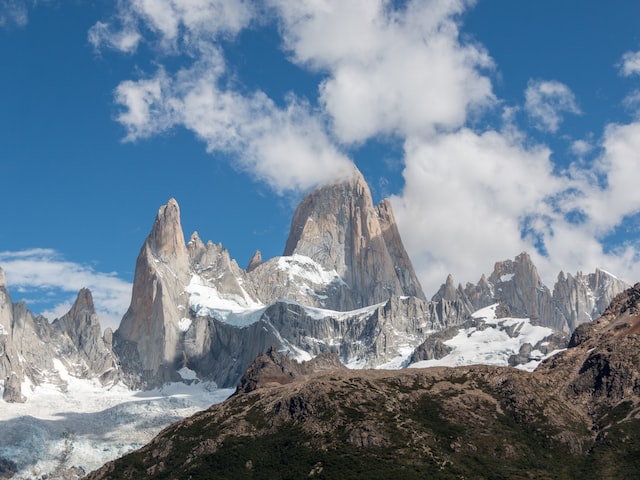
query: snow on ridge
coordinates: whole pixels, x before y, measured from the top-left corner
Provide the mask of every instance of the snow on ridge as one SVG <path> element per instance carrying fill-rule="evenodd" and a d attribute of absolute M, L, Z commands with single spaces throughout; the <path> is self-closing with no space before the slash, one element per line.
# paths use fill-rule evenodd
<path fill-rule="evenodd" d="M 512 280 L 514 278 L 515 274 L 511 273 L 512 274 L 504 274 L 500 277 L 500 281 L 504 283 L 505 282 Z"/>
<path fill-rule="evenodd" d="M 326 285 L 335 282 L 342 282 L 342 280 L 335 270 L 328 271 L 318 263 L 309 257 L 298 254 L 294 254 L 290 256 L 283 256 L 278 258 L 277 266 L 279 270 L 287 272 L 289 280 L 293 282 L 297 278 L 301 278 L 313 284 L 320 285 Z"/>
<path fill-rule="evenodd" d="M 189 318 L 181 318 L 183 319 L 179 320 L 178 327 L 180 331 L 184 332 L 188 331 L 189 327 L 191 326 L 192 322 Z"/>
<path fill-rule="evenodd" d="M 309 317 L 315 320 L 321 320 L 327 318 L 332 318 L 336 320 L 344 320 L 351 317 L 360 316 L 369 316 L 379 308 L 388 302 L 383 302 L 376 304 L 349 311 L 340 311 L 308 306 L 292 300 L 283 298 L 278 301 L 298 306 L 302 308 Z"/>
<path fill-rule="evenodd" d="M 5 329 L 3 325 L 0 324 L 0 335 L 8 335 L 8 333 L 6 329 Z"/>
<path fill-rule="evenodd" d="M 189 308 L 193 311 L 196 316 L 207 316 L 232 325 L 240 327 L 247 326 L 258 321 L 262 313 L 266 308 L 263 304 L 255 302 L 247 295 L 243 296 L 235 294 L 228 294 L 220 293 L 215 286 L 209 284 L 199 276 L 194 274 L 185 290 L 189 295 Z"/>
<path fill-rule="evenodd" d="M 451 352 L 443 358 L 416 362 L 408 368 L 422 368 L 436 366 L 465 366 L 479 364 L 501 366 L 508 366 L 508 361 L 511 355 L 518 354 L 522 345 L 528 343 L 534 346 L 553 333 L 552 328 L 532 325 L 528 318 L 496 318 L 497 303 L 476 311 L 472 315 L 475 319 L 483 322 L 483 326 L 460 329 L 458 335 L 442 343 L 452 348 Z M 517 366 L 521 369 L 532 371 L 538 366 L 541 361 L 558 352 L 556 351 L 544 356 L 541 351 L 537 356 L 533 351 L 532 355 L 533 359 L 526 364 Z"/>

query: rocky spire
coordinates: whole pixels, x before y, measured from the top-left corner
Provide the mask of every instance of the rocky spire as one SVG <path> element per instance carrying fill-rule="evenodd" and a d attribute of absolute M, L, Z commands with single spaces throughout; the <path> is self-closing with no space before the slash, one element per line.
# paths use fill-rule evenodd
<path fill-rule="evenodd" d="M 184 288 L 189 282 L 189 256 L 180 222 L 180 212 L 178 204 L 175 199 L 170 199 L 168 203 L 159 209 L 153 226 L 138 256 L 134 278 L 131 304 L 114 336 L 114 348 L 122 360 L 123 366 L 128 372 L 137 372 L 138 378 L 132 380 L 145 384 L 148 378 L 151 382 L 161 383 L 165 371 L 171 372 L 176 359 L 180 354 L 178 347 L 180 332 L 178 326 L 185 306 Z"/>
<path fill-rule="evenodd" d="M 176 257 L 182 255 L 186 252 L 184 237 L 180 221 L 180 210 L 177 201 L 171 198 L 166 205 L 162 206 L 158 211 L 153 227 L 147 239 L 147 243 L 155 254 L 161 257 Z"/>
<path fill-rule="evenodd" d="M 448 273 L 445 283 L 441 285 L 441 286 L 437 293 L 432 297 L 432 301 L 437 301 L 442 300 L 453 301 L 458 300 L 458 292 L 454 284 L 454 280 L 452 275 Z"/>
<path fill-rule="evenodd" d="M 256 268 L 263 263 L 262 256 L 260 250 L 256 250 L 256 251 L 249 262 L 246 271 L 249 272 L 253 271 Z"/>
<path fill-rule="evenodd" d="M 328 271 L 335 270 L 345 283 L 348 289 L 339 305 L 333 305 L 333 308 L 344 309 L 356 308 L 384 301 L 393 295 L 409 295 L 424 298 L 421 287 L 401 241 L 389 202 L 384 202 L 377 208 L 373 205 L 371 193 L 365 179 L 359 171 L 355 170 L 348 180 L 314 190 L 305 197 L 295 212 L 284 252 L 285 256 L 300 254 L 311 258 Z"/>
<path fill-rule="evenodd" d="M 70 361 L 69 370 L 78 376 L 88 378 L 99 378 L 103 384 L 113 382 L 118 379 L 119 372 L 118 363 L 112 351 L 110 342 L 105 342 L 102 335 L 100 323 L 95 309 L 92 295 L 90 289 L 82 288 L 79 293 L 70 311 L 62 317 L 54 321 L 53 325 L 64 333 L 69 339 L 75 348 L 69 350 L 77 351 L 80 361 Z"/>
<path fill-rule="evenodd" d="M 6 286 L 7 286 L 4 272 L 2 268 L 0 268 L 0 288 L 6 288 Z"/>

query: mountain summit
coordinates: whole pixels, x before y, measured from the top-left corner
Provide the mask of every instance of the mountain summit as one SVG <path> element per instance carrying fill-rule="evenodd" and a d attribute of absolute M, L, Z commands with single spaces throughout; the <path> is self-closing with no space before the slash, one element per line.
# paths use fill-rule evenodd
<path fill-rule="evenodd" d="M 342 304 L 332 306 L 339 310 L 349 310 L 381 302 L 393 295 L 409 295 L 425 300 L 424 294 L 401 240 L 390 203 L 385 199 L 375 208 L 370 190 L 361 173 L 355 170 L 351 178 L 343 182 L 323 187 L 309 193 L 300 204 L 294 214 L 289 235 L 283 256 L 303 255 L 310 258 L 327 270 L 336 272 L 350 291 Z"/>

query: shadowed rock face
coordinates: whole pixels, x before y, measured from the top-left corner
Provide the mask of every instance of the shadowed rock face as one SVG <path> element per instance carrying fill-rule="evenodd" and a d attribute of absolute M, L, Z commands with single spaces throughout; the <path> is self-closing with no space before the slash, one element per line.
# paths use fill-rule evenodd
<path fill-rule="evenodd" d="M 70 311 L 62 317 L 53 322 L 54 329 L 58 330 L 69 340 L 66 350 L 66 357 L 70 360 L 75 355 L 80 358 L 73 362 L 69 361 L 67 367 L 75 375 L 86 378 L 98 378 L 104 384 L 118 380 L 121 373 L 118 361 L 112 349 L 111 338 L 112 332 L 108 328 L 103 335 L 94 306 L 92 295 L 89 289 L 83 288 L 79 293 Z"/>

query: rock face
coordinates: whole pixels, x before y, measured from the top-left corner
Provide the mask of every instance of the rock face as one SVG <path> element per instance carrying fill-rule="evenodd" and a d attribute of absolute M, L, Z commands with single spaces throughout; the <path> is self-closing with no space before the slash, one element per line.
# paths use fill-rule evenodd
<path fill-rule="evenodd" d="M 82 378 L 98 378 L 102 384 L 113 384 L 120 379 L 121 371 L 118 360 L 112 349 L 111 330 L 107 329 L 103 334 L 94 306 L 92 294 L 89 289 L 84 288 L 80 291 L 74 304 L 68 313 L 53 322 L 53 329 L 61 333 L 60 352 L 67 369 L 77 377 Z"/>
<path fill-rule="evenodd" d="M 502 303 L 509 312 L 509 316 L 530 318 L 533 324 L 549 327 L 568 335 L 580 324 L 599 317 L 615 296 L 629 287 L 626 283 L 601 270 L 585 275 L 578 273 L 575 277 L 569 274 L 560 273 L 552 291 L 542 283 L 536 268 L 528 254 L 522 253 L 514 259 L 497 262 L 491 275 L 487 278 L 483 275 L 478 284 L 454 287 L 453 279 L 449 276 L 433 299 L 457 300 L 466 305 L 469 311 L 475 311 L 497 302 Z"/>
<path fill-rule="evenodd" d="M 356 171 L 350 180 L 318 189 L 306 196 L 294 214 L 289 235 L 284 252 L 284 256 L 302 255 L 312 259 L 328 271 L 335 271 L 342 281 L 338 287 L 345 292 L 326 301 L 325 308 L 342 311 L 351 310 L 384 301 L 393 295 L 406 295 L 425 299 L 419 282 L 400 238 L 389 201 L 383 201 L 378 207 L 374 207 L 369 188 L 360 172 Z"/>
<path fill-rule="evenodd" d="M 246 269 L 247 273 L 249 273 L 254 270 L 263 263 L 261 252 L 257 249 L 250 261 Z"/>
<path fill-rule="evenodd" d="M 159 209 L 152 230 L 145 241 L 137 258 L 131 304 L 114 336 L 114 347 L 126 372 L 135 374 L 134 382 L 138 383 L 150 378 L 166 381 L 176 380 L 175 369 L 171 368 L 178 353 L 178 344 L 180 335 L 179 323 L 184 314 L 178 307 L 184 307 L 184 289 L 189 281 L 189 255 L 185 244 L 180 221 L 180 210 L 176 201 L 172 199 Z"/>
<path fill-rule="evenodd" d="M 98 379 L 104 384 L 116 383 L 120 378 L 121 371 L 110 344 L 103 339 L 99 322 L 94 309 L 91 293 L 86 288 L 80 291 L 72 309 L 64 316 L 51 323 L 42 316 L 34 316 L 27 308 L 24 302 L 13 303 L 7 291 L 3 273 L 0 268 L 0 339 L 0 383 L 3 387 L 3 399 L 9 402 L 23 402 L 28 399 L 29 393 L 22 391 L 22 384 L 27 381 L 32 385 L 51 383 L 64 391 L 67 383 L 62 379 L 60 369 L 65 369 L 67 373 L 78 378 L 87 378 Z"/>

